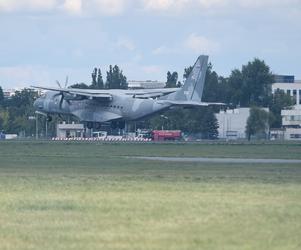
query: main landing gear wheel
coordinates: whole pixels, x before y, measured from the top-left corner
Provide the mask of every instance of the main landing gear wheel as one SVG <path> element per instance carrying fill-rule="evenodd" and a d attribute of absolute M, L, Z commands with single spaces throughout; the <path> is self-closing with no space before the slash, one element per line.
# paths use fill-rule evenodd
<path fill-rule="evenodd" d="M 116 128 L 120 129 L 124 129 L 125 127 L 125 121 L 113 121 L 111 124 L 111 128 L 114 129 L 118 129 Z"/>
<path fill-rule="evenodd" d="M 94 125 L 94 129 L 99 130 L 101 127 L 101 123 L 95 122 Z"/>
<path fill-rule="evenodd" d="M 93 122 L 87 122 L 87 127 L 88 129 L 92 129 L 93 127 Z"/>

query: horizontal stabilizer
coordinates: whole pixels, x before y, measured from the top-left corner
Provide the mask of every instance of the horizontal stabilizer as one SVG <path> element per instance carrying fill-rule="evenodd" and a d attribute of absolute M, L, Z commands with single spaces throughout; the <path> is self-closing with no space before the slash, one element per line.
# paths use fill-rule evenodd
<path fill-rule="evenodd" d="M 160 101 L 157 101 L 157 103 L 162 104 L 164 104 L 177 105 L 182 106 L 209 106 L 205 103 L 193 101 L 184 101 L 168 100 L 158 100 Z"/>
<path fill-rule="evenodd" d="M 162 104 L 166 104 L 182 106 L 203 106 L 220 105 L 227 105 L 223 103 L 209 103 L 205 102 L 189 101 L 183 101 L 167 100 L 160 100 L 158 101 L 157 102 L 157 103 Z"/>

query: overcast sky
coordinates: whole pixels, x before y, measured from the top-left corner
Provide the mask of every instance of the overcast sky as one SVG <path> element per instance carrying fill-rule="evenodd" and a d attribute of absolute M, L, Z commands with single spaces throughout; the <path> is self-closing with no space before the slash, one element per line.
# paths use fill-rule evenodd
<path fill-rule="evenodd" d="M 275 74 L 292 74 L 301 80 L 301 0 L 0 0 L 0 86 L 7 88 L 28 86 L 32 84 L 54 87 L 56 78 L 63 82 L 67 74 L 71 83 L 81 82 L 90 83 L 92 67 L 101 67 L 104 77 L 109 64 L 116 64 L 120 66 L 129 80 L 165 80 L 167 71 L 178 71 L 181 79 L 185 67 L 192 65 L 199 54 L 208 54 L 215 70 L 219 75 L 228 76 L 232 70 L 241 66 L 256 57 L 265 60 Z"/>

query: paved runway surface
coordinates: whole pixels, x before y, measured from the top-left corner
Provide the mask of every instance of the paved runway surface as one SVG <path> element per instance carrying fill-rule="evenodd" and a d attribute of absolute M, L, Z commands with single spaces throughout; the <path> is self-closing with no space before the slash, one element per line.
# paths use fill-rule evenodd
<path fill-rule="evenodd" d="M 293 160 L 287 159 L 260 159 L 232 158 L 213 158 L 193 157 L 132 157 L 130 158 L 149 160 L 159 161 L 180 162 L 196 162 L 217 163 L 251 163 L 270 164 L 270 163 L 277 164 L 301 164 L 301 160 L 297 160 L 291 159 Z"/>

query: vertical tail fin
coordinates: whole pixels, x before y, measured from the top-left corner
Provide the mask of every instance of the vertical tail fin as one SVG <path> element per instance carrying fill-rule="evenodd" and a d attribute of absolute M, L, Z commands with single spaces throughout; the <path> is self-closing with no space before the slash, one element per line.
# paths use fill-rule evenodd
<path fill-rule="evenodd" d="M 208 61 L 208 56 L 206 55 L 200 55 L 195 63 L 192 70 L 185 82 L 182 88 L 173 93 L 169 95 L 165 96 L 167 100 L 176 101 L 190 101 L 201 102 L 204 87 Z"/>

